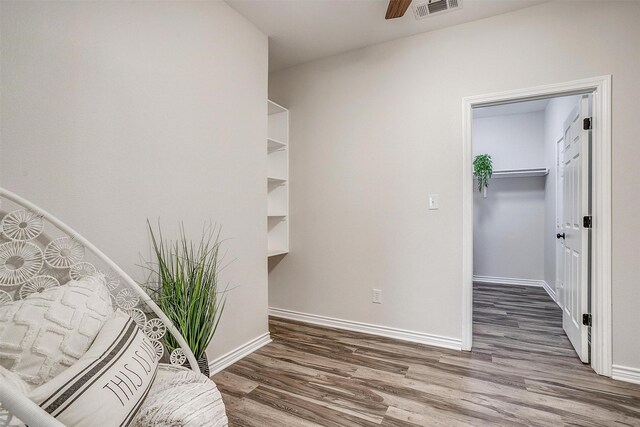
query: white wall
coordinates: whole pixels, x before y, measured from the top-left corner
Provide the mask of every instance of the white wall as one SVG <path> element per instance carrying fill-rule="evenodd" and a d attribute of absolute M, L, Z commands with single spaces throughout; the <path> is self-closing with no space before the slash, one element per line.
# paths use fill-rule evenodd
<path fill-rule="evenodd" d="M 640 50 L 634 41 L 640 40 L 640 2 L 551 2 L 512 13 L 394 41 L 293 67 L 270 75 L 270 97 L 291 109 L 291 251 L 270 274 L 269 305 L 281 308 L 461 338 L 462 205 L 462 97 L 609 74 L 613 74 L 613 363 L 640 368 L 639 301 L 640 264 L 637 260 L 640 237 L 637 215 L 640 205 L 636 195 L 640 172 L 636 166 L 640 153 L 636 107 L 640 91 Z M 440 194 L 440 210 L 427 211 L 427 193 Z M 383 289 L 383 304 L 371 304 L 372 287 Z"/>
<path fill-rule="evenodd" d="M 145 219 L 161 219 L 167 234 L 176 236 L 178 222 L 183 220 L 188 233 L 197 237 L 204 222 L 211 220 L 222 224 L 228 261 L 234 260 L 223 276 L 233 286 L 221 326 L 208 353 L 211 359 L 267 332 L 266 210 L 265 191 L 266 161 L 265 151 L 267 82 L 267 37 L 223 2 L 6 2 L 1 3 L 2 185 L 47 209 L 88 238 L 135 278 L 143 278 L 138 254 L 148 255 Z"/>
<path fill-rule="evenodd" d="M 545 167 L 544 134 L 545 119 L 544 111 L 536 111 L 527 113 L 498 115 L 487 117 L 474 117 L 472 131 L 474 156 L 480 154 L 487 153 L 491 155 L 494 170 L 505 169 L 530 168 Z"/>
<path fill-rule="evenodd" d="M 545 269 L 544 278 L 550 288 L 556 292 L 557 299 L 562 297 L 558 292 L 556 280 L 556 252 L 557 240 L 555 236 L 557 232 L 556 219 L 556 208 L 558 168 L 549 166 L 551 171 L 546 178 L 544 239 Z M 552 98 L 545 110 L 545 123 L 544 140 L 546 164 L 555 165 L 557 161 L 557 141 L 563 137 L 563 128 L 565 120 L 580 100 L 579 96 Z"/>
<path fill-rule="evenodd" d="M 545 177 L 528 177 L 524 178 L 495 178 L 490 181 L 486 199 L 476 190 L 474 194 L 474 276 L 517 279 L 544 280 L 544 243 Z M 492 157 L 494 170 L 507 169 L 547 167 L 544 156 L 545 151 L 544 138 L 545 120 L 544 111 L 473 118 L 473 155 L 488 154 Z"/>

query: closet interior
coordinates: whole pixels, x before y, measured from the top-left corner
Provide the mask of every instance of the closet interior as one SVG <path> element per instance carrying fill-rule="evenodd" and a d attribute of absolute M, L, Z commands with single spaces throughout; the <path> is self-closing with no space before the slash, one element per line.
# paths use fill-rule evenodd
<path fill-rule="evenodd" d="M 562 173 L 561 162 L 561 145 L 564 121 L 580 100 L 581 96 L 568 96 L 485 107 L 474 109 L 472 133 L 474 156 L 487 154 L 492 158 L 493 174 L 485 191 L 474 190 L 474 282 L 511 285 L 542 286 L 556 302 L 560 303 L 561 296 L 557 289 L 557 232 L 559 224 Z"/>

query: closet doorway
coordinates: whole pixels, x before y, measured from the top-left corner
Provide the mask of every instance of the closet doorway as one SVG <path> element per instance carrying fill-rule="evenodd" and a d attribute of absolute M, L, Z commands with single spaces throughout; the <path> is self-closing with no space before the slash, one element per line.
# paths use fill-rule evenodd
<path fill-rule="evenodd" d="M 590 95 L 574 95 L 477 108 L 473 110 L 473 143 L 474 169 L 476 159 L 491 160 L 493 171 L 487 187 L 476 178 L 478 190 L 474 192 L 474 308 L 479 315 L 495 316 L 491 320 L 514 327 L 521 334 L 539 333 L 537 339 L 545 342 L 549 351 L 558 353 L 557 342 L 563 329 L 580 359 L 587 363 L 589 359 L 587 328 L 582 327 L 582 313 L 589 313 L 588 300 L 588 228 L 582 226 L 580 212 L 589 213 L 589 129 L 583 129 L 583 119 L 589 115 Z M 521 286 L 538 287 L 537 290 L 517 288 Z M 545 334 L 554 336 L 545 341 Z"/>
<path fill-rule="evenodd" d="M 512 345 L 518 351 L 524 351 L 530 343 L 532 353 L 562 353 L 590 364 L 599 374 L 610 375 L 610 249 L 610 194 L 602 184 L 610 184 L 610 141 L 609 77 L 547 87 L 465 99 L 465 165 L 471 166 L 476 156 L 490 155 L 494 171 L 487 188 L 481 187 L 470 172 L 465 176 L 465 199 L 463 311 L 463 349 L 470 350 L 473 337 L 482 351 Z M 492 339 L 500 335 L 508 337 L 501 341 Z"/>

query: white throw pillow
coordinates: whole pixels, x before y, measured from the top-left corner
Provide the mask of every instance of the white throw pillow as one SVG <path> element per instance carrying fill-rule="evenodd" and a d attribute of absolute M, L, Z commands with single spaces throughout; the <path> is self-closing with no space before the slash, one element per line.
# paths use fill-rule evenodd
<path fill-rule="evenodd" d="M 105 322 L 113 312 L 110 296 L 102 276 L 90 276 L 77 281 L 71 281 L 64 285 L 47 289 L 40 293 L 33 293 L 23 299 L 0 306 L 0 365 L 19 376 L 32 388 L 48 381 L 62 372 L 79 359 L 88 349 Z"/>
<path fill-rule="evenodd" d="M 152 384 L 157 372 L 158 362 L 155 348 L 149 339 L 137 326 L 134 320 L 127 315 L 118 310 L 105 324 L 89 350 L 79 361 L 52 380 L 30 392 L 28 397 L 67 426 L 81 427 L 96 426 L 105 427 L 128 426 L 138 411 Z"/>
<path fill-rule="evenodd" d="M 133 423 L 133 427 L 228 427 L 228 422 L 222 397 L 214 382 L 205 376 L 190 370 L 163 366 L 158 371 L 158 376 Z"/>

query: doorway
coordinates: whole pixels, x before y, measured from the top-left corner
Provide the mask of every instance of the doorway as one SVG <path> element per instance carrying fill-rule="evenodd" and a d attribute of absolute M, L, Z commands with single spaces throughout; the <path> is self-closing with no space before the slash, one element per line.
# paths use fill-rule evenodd
<path fill-rule="evenodd" d="M 592 255 L 586 263 L 566 256 L 565 261 L 573 263 L 571 268 L 565 269 L 571 273 L 561 280 L 563 286 L 562 295 L 557 297 L 562 301 L 569 290 L 575 291 L 578 283 L 583 283 L 590 278 L 591 301 L 589 305 L 588 291 L 578 295 L 579 305 L 573 292 L 571 301 L 564 301 L 565 308 L 569 305 L 569 313 L 563 313 L 571 322 L 566 321 L 565 330 L 573 335 L 572 342 L 582 360 L 588 362 L 588 325 L 582 325 L 582 316 L 586 315 L 585 324 L 591 319 L 591 364 L 596 373 L 611 376 L 611 311 L 610 242 L 611 238 L 610 195 L 611 164 L 610 125 L 611 121 L 610 96 L 611 76 L 597 78 L 528 89 L 464 98 L 463 103 L 464 122 L 463 147 L 463 316 L 462 346 L 465 351 L 472 348 L 474 238 L 473 233 L 474 210 L 472 165 L 473 157 L 472 130 L 474 109 L 560 97 L 588 95 L 592 97 L 592 109 L 588 111 L 580 110 L 580 114 L 589 114 L 591 121 L 589 136 L 594 142 L 590 161 L 582 165 L 592 172 L 593 178 L 586 203 L 591 202 L 591 210 L 582 206 L 571 211 L 572 218 L 569 248 L 572 255 L 584 253 L 577 248 L 590 248 Z M 571 172 L 569 181 L 565 178 L 565 183 L 582 182 L 589 174 L 581 174 L 581 170 L 573 165 L 586 156 L 573 156 L 574 162 L 569 161 L 564 167 Z M 584 234 L 581 221 L 589 215 L 592 229 Z M 564 186 L 564 191 L 581 191 L 578 187 Z M 576 154 L 574 147 L 564 145 L 565 151 Z M 575 139 L 561 135 L 564 144 Z M 578 123 L 575 115 L 573 129 L 577 132 Z M 576 239 L 576 234 L 589 236 L 583 239 Z"/>

